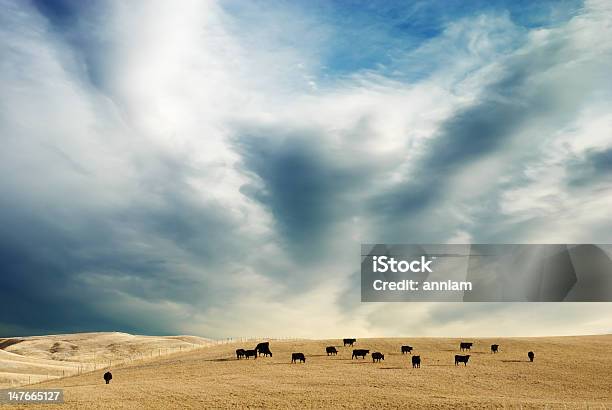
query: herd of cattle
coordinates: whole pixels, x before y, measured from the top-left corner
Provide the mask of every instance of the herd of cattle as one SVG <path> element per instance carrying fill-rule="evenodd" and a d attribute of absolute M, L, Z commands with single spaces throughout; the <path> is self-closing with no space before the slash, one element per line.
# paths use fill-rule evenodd
<path fill-rule="evenodd" d="M 250 350 L 240 349 L 236 350 L 237 359 L 245 358 L 248 359 L 251 357 L 257 358 L 258 356 L 262 354 L 266 357 L 268 356 L 272 357 L 272 353 L 269 348 L 269 342 L 258 343 L 255 349 Z"/>
<path fill-rule="evenodd" d="M 254 357 L 255 359 L 261 355 L 272 357 L 272 352 L 270 351 L 269 342 L 263 342 L 258 344 L 253 350 L 237 349 L 236 352 L 237 359 Z M 419 355 L 413 355 L 412 352 L 414 348 L 408 345 L 401 345 L 401 354 L 411 354 L 411 359 L 413 368 L 420 368 L 421 363 L 421 359 Z M 352 353 L 351 359 L 356 359 L 360 358 L 365 359 L 366 355 L 371 351 L 367 349 L 354 349 Z M 301 352 L 292 352 L 291 362 L 295 363 L 299 362 L 306 363 L 306 356 Z M 470 357 L 468 353 L 467 355 L 455 355 L 455 366 L 458 366 L 462 362 L 466 367 Z M 459 348 L 462 352 L 471 350 L 474 342 L 460 342 Z M 373 352 L 371 355 L 373 362 L 379 362 L 384 359 L 384 355 L 380 352 Z M 335 346 L 326 346 L 326 352 L 327 356 L 333 355 L 337 355 L 338 351 Z M 353 338 L 347 338 L 343 340 L 343 345 L 353 347 L 357 340 Z M 492 344 L 490 347 L 491 353 L 499 353 L 499 344 Z M 534 361 L 535 355 L 531 350 L 527 354 L 530 362 Z"/>

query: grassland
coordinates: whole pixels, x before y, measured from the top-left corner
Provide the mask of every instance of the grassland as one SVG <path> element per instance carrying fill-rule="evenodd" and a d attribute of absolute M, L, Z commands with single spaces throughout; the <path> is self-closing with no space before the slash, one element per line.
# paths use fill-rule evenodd
<path fill-rule="evenodd" d="M 612 335 L 569 337 L 466 339 L 475 343 L 468 366 L 454 366 L 454 359 L 460 339 L 433 338 L 359 339 L 355 346 L 385 353 L 384 362 L 374 364 L 369 356 L 364 360 L 351 360 L 351 347 L 342 347 L 340 340 L 271 341 L 273 357 L 237 361 L 233 351 L 238 347 L 253 348 L 250 344 L 215 345 L 199 349 L 136 362 L 112 369 L 114 378 L 109 386 L 102 381 L 102 370 L 45 382 L 29 387 L 44 388 L 64 388 L 66 402 L 61 408 L 87 409 L 99 408 L 312 408 L 612 408 Z M 410 355 L 401 355 L 401 344 L 411 344 L 422 359 L 422 367 L 414 370 L 410 364 Z M 290 364 L 291 352 L 304 352 L 307 358 L 306 364 Z M 327 345 L 338 345 L 339 355 L 328 357 L 324 351 Z M 493 342 L 500 345 L 500 353 L 491 355 L 489 347 Z M 531 350 L 537 355 L 534 364 L 528 361 L 526 353 Z"/>
<path fill-rule="evenodd" d="M 211 340 L 190 336 L 144 336 L 115 332 L 96 332 L 72 334 L 6 338 L 0 338 L 0 388 L 12 387 L 34 382 L 38 382 L 106 367 L 118 363 L 159 356 L 175 352 L 185 351 L 210 344 Z"/>

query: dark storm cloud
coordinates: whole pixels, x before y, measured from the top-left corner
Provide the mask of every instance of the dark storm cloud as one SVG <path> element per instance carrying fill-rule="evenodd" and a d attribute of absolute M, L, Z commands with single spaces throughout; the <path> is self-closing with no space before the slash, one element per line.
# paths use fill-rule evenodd
<path fill-rule="evenodd" d="M 351 200 L 359 187 L 367 186 L 373 176 L 367 164 L 360 168 L 354 164 L 343 166 L 337 159 L 337 152 L 331 152 L 326 150 L 324 137 L 319 130 L 287 131 L 276 129 L 254 130 L 237 138 L 236 147 L 242 158 L 241 165 L 245 171 L 254 174 L 256 178 L 255 182 L 242 187 L 242 192 L 265 205 L 273 215 L 286 244 L 298 259 L 311 258 L 325 249 L 325 243 L 337 224 L 359 212 L 360 206 Z"/>
<path fill-rule="evenodd" d="M 92 289 L 85 288 L 74 293 L 73 269 L 83 268 L 83 263 L 76 264 L 70 254 L 81 248 L 82 243 L 68 235 L 50 227 L 31 215 L 20 215 L 15 209 L 10 212 L 3 205 L 1 221 L 3 228 L 0 238 L 0 255 L 2 262 L 2 275 L 0 275 L 0 297 L 5 307 L 0 313 L 0 329 L 5 337 L 1 324 L 14 323 L 33 332 L 60 330 L 67 324 L 76 328 L 86 328 L 99 325 L 110 328 L 119 324 L 116 319 L 108 320 L 93 310 L 88 296 L 101 297 L 90 294 Z"/>
<path fill-rule="evenodd" d="M 538 98 L 527 90 L 525 84 L 534 72 L 526 67 L 530 63 L 520 60 L 508 66 L 509 72 L 501 79 L 488 86 L 475 104 L 456 113 L 442 125 L 436 137 L 427 145 L 425 154 L 420 158 L 408 158 L 417 164 L 415 174 L 407 176 L 408 181 L 404 184 L 396 187 L 373 202 L 375 209 L 391 218 L 395 218 L 416 213 L 443 199 L 449 182 L 464 165 L 472 163 L 503 148 L 508 139 L 513 138 L 520 127 L 535 117 L 542 115 L 549 109 L 550 102 Z M 550 55 L 554 65 L 554 55 Z"/>
<path fill-rule="evenodd" d="M 578 188 L 598 184 L 605 181 L 610 181 L 612 178 L 612 148 L 597 150 L 591 149 L 579 158 L 576 158 L 569 163 L 566 170 L 568 183 L 571 187 Z"/>
<path fill-rule="evenodd" d="M 89 209 L 71 204 L 69 213 L 54 208 L 62 204 L 35 204 L 25 207 L 19 206 L 22 193 L 5 191 L 0 204 L 0 259 L 3 265 L 0 280 L 0 297 L 9 308 L 0 312 L 0 324 L 16 323 L 33 332 L 57 332 L 71 329 L 90 330 L 128 329 L 143 333 L 156 333 L 174 331 L 171 323 L 141 314 L 137 319 L 105 309 L 119 303 L 122 297 L 144 301 L 148 304 L 174 302 L 202 308 L 227 295 L 222 289 L 214 292 L 203 284 L 198 272 L 220 268 L 226 261 L 240 257 L 240 248 L 230 233 L 234 228 L 219 206 L 204 203 L 183 181 L 193 173 L 170 159 L 161 168 L 149 173 L 141 183 L 142 189 L 132 206 L 106 210 Z M 206 282 L 212 285 L 223 280 L 208 277 Z"/>
<path fill-rule="evenodd" d="M 337 213 L 333 206 L 334 201 L 327 200 L 337 189 L 342 188 L 348 175 L 343 176 L 328 168 L 314 146 L 316 139 L 310 145 L 307 141 L 286 138 L 282 143 L 275 142 L 276 136 L 266 140 L 249 135 L 241 141 L 241 145 L 244 165 L 248 171 L 255 173 L 263 182 L 263 189 L 245 186 L 244 191 L 270 208 L 290 241 L 294 240 L 302 242 L 317 238 L 322 234 L 327 223 L 334 219 Z"/>
<path fill-rule="evenodd" d="M 109 55 L 112 45 L 104 28 L 108 21 L 108 9 L 111 3 L 98 0 L 34 0 L 33 5 L 48 24 L 47 29 L 50 35 L 58 36 L 71 46 L 68 58 L 73 59 L 79 64 L 66 63 L 66 69 L 76 71 L 78 75 L 83 77 L 89 84 L 103 89 L 106 85 Z"/>

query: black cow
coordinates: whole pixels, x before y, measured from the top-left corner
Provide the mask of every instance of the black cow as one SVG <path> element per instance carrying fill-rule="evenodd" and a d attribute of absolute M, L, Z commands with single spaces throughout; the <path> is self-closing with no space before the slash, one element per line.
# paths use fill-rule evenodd
<path fill-rule="evenodd" d="M 491 347 L 491 352 L 493 353 L 497 353 L 499 348 L 499 345 L 497 344 L 492 344 Z"/>
<path fill-rule="evenodd" d="M 531 351 L 527 353 L 529 354 L 528 355 L 530 362 L 533 362 L 535 357 L 535 354 Z"/>
<path fill-rule="evenodd" d="M 472 342 L 460 342 L 460 350 L 462 351 L 467 350 L 471 350 L 471 348 L 473 344 Z"/>
<path fill-rule="evenodd" d="M 352 355 L 352 359 L 359 357 L 361 357 L 365 360 L 365 356 L 369 353 L 369 350 L 363 349 L 354 349 Z"/>
<path fill-rule="evenodd" d="M 373 362 L 380 362 L 380 360 L 384 360 L 384 354 L 383 354 L 379 352 L 375 352 L 371 354 L 373 355 L 372 356 Z"/>
<path fill-rule="evenodd" d="M 107 385 L 108 384 L 109 384 L 112 379 L 112 375 L 110 371 L 106 371 L 108 372 L 104 373 L 103 377 Z"/>
<path fill-rule="evenodd" d="M 410 353 L 412 352 L 413 348 L 412 346 L 404 345 L 402 347 L 401 345 L 401 350 L 402 354 Z"/>
<path fill-rule="evenodd" d="M 262 354 L 266 357 L 269 355 L 271 357 L 272 357 L 272 353 L 269 348 L 269 342 L 264 342 L 257 344 L 257 345 L 255 349 L 258 353 L 258 356 Z"/>
<path fill-rule="evenodd" d="M 333 346 L 329 346 L 327 347 L 326 348 L 326 352 L 329 357 L 330 353 L 332 355 L 337 355 L 337 349 Z"/>
<path fill-rule="evenodd" d="M 455 355 L 455 363 L 456 367 L 459 363 L 464 363 L 465 367 L 466 366 L 470 357 L 470 355 Z"/>
<path fill-rule="evenodd" d="M 244 355 L 246 359 L 249 359 L 249 357 L 254 357 L 256 360 L 258 356 L 257 350 L 245 350 Z"/>
<path fill-rule="evenodd" d="M 420 368 L 421 361 L 420 356 L 412 356 L 412 364 L 413 368 Z"/>
<path fill-rule="evenodd" d="M 300 362 L 305 363 L 306 359 L 303 353 L 292 353 L 292 358 L 291 362 L 294 363 L 295 363 L 299 360 Z"/>
<path fill-rule="evenodd" d="M 344 341 L 343 342 L 344 346 L 353 346 L 357 339 L 353 338 L 346 338 L 342 340 Z"/>

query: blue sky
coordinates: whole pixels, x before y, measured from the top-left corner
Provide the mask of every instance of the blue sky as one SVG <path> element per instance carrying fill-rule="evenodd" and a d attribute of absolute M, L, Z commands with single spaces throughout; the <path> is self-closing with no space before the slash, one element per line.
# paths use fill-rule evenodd
<path fill-rule="evenodd" d="M 189 333 L 212 337 L 253 335 L 315 337 L 425 335 L 523 335 L 609 332 L 612 328 L 611 304 L 364 304 L 359 302 L 359 243 L 610 243 L 612 88 L 608 77 L 612 67 L 612 9 L 607 1 L 284 2 L 184 1 L 179 8 L 167 1 L 0 1 L 0 190 L 0 297 L 8 308 L 0 312 L 0 335 L 106 330 L 164 334 Z"/>

